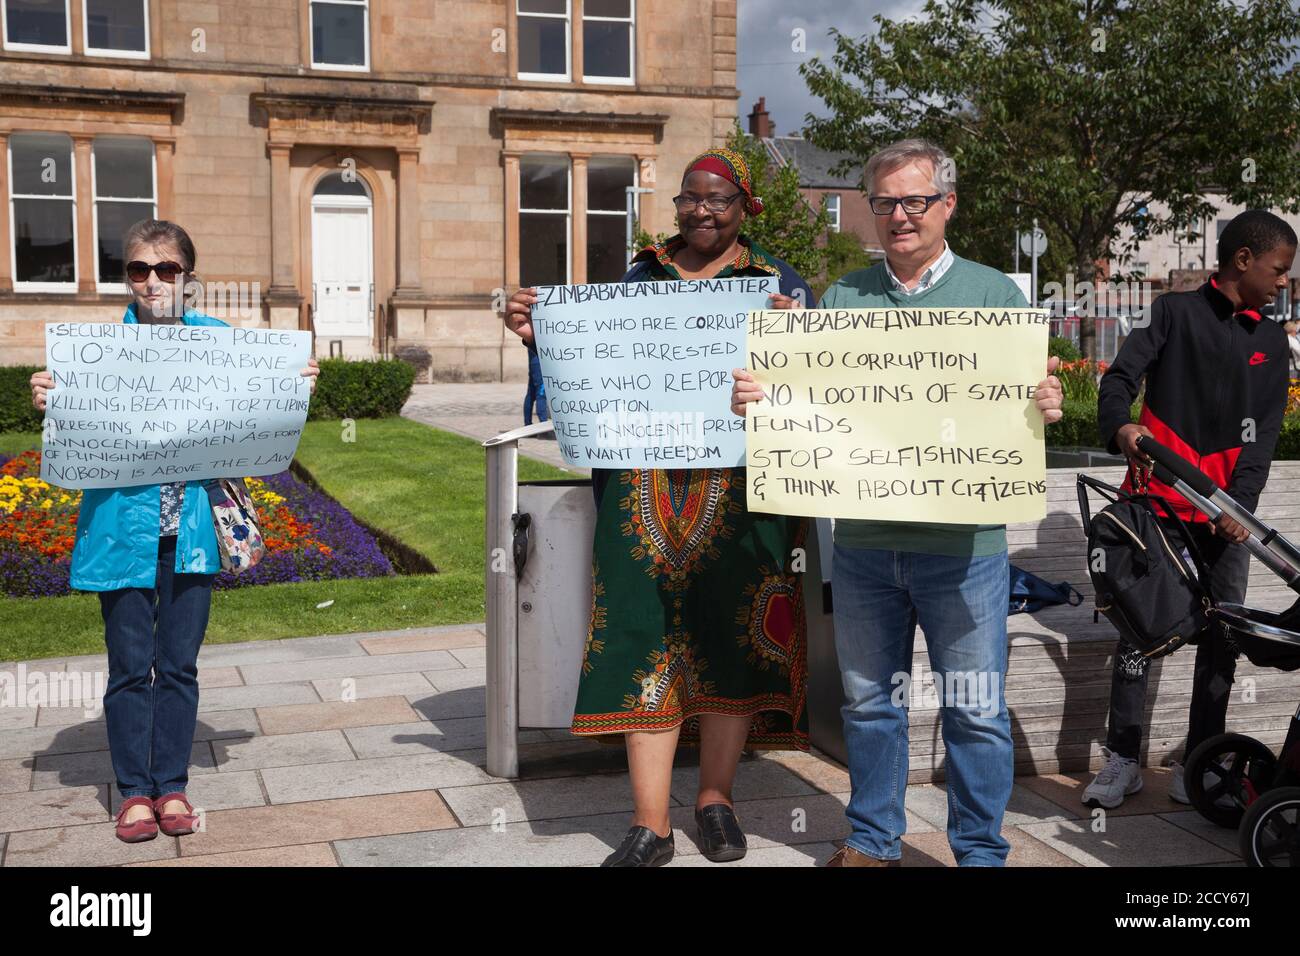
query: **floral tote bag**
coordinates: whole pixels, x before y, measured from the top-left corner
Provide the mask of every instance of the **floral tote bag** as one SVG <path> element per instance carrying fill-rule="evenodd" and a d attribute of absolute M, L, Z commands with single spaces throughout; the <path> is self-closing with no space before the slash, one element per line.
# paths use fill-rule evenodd
<path fill-rule="evenodd" d="M 256 565 L 266 553 L 259 527 L 257 512 L 243 479 L 223 479 L 204 483 L 212 509 L 222 569 L 238 574 Z"/>

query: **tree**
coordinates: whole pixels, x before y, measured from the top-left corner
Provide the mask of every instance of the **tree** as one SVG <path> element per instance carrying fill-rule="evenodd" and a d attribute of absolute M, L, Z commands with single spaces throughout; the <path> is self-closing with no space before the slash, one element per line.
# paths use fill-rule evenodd
<path fill-rule="evenodd" d="M 741 154 L 749 165 L 756 195 L 762 199 L 765 209 L 759 216 L 746 219 L 741 228 L 744 234 L 787 263 L 809 282 L 824 273 L 828 255 L 825 245 L 830 219 L 824 201 L 814 211 L 799 190 L 798 170 L 791 166 L 775 166 L 761 141 L 746 135 L 737 124 L 727 139 L 727 147 Z M 633 243 L 639 248 L 665 236 L 651 237 L 637 223 Z"/>
<path fill-rule="evenodd" d="M 1119 242 L 1125 226 L 1153 235 L 1184 228 L 1214 211 L 1205 194 L 1220 191 L 1229 202 L 1294 211 L 1300 208 L 1300 159 L 1295 148 L 1300 103 L 1300 72 L 1292 64 L 1300 23 L 1288 0 L 971 0 L 928 0 L 918 19 L 898 22 L 876 16 L 877 33 L 856 39 L 832 30 L 836 48 L 829 65 L 817 58 L 800 68 L 810 88 L 831 110 L 828 118 L 807 117 L 807 135 L 822 147 L 852 152 L 860 161 L 890 140 L 924 135 L 942 144 L 957 162 L 959 206 L 952 226 L 966 253 L 998 264 L 1009 258 L 1011 234 L 1036 215 L 1052 240 L 1059 240 L 1077 285 L 1096 281 L 1097 263 L 1130 255 L 1135 246 Z M 1085 316 L 1080 335 L 1085 356 L 1096 357 L 1094 323 Z"/>

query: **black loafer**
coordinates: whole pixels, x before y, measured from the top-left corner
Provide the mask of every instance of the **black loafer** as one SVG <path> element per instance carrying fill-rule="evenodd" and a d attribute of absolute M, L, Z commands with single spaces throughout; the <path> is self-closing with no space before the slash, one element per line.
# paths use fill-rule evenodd
<path fill-rule="evenodd" d="M 670 830 L 668 837 L 659 837 L 652 829 L 642 826 L 633 826 L 618 848 L 604 860 L 601 867 L 653 867 L 662 866 L 672 860 L 675 850 L 673 835 Z"/>
<path fill-rule="evenodd" d="M 728 862 L 742 859 L 747 851 L 747 842 L 732 808 L 725 804 L 711 804 L 695 812 L 700 847 L 703 856 L 713 862 Z"/>

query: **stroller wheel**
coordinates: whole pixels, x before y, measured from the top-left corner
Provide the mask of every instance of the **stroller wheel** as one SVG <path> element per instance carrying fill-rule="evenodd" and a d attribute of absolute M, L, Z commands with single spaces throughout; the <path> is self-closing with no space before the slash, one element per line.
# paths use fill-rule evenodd
<path fill-rule="evenodd" d="M 1239 734 L 1224 734 L 1206 740 L 1188 755 L 1184 770 L 1184 783 L 1189 800 L 1202 816 L 1219 826 L 1236 830 L 1246 810 L 1273 782 L 1277 759 L 1268 747 L 1253 738 Z"/>
<path fill-rule="evenodd" d="M 1245 813 L 1239 833 L 1239 844 L 1242 857 L 1249 867 L 1300 867 L 1300 787 L 1281 787 L 1267 793 L 1254 802 Z"/>

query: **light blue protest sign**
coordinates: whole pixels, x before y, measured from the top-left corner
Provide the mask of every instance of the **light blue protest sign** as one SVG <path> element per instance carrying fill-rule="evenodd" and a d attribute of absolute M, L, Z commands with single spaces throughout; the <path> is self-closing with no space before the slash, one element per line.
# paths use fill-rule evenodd
<path fill-rule="evenodd" d="M 747 313 L 769 307 L 769 297 L 780 290 L 776 277 L 741 278 L 538 287 L 532 318 L 548 405 L 561 453 L 569 464 L 582 467 L 675 469 L 742 466 L 745 458 L 744 419 L 730 412 L 731 369 L 743 366 Z"/>
<path fill-rule="evenodd" d="M 226 477 L 256 477 L 281 472 L 289 466 L 303 430 L 310 396 L 310 382 L 300 374 L 311 354 L 311 335 L 306 331 L 115 323 L 57 323 L 46 325 L 46 362 L 55 382 L 48 395 L 43 435 L 41 477 L 51 484 L 70 489 L 121 487 Z"/>

